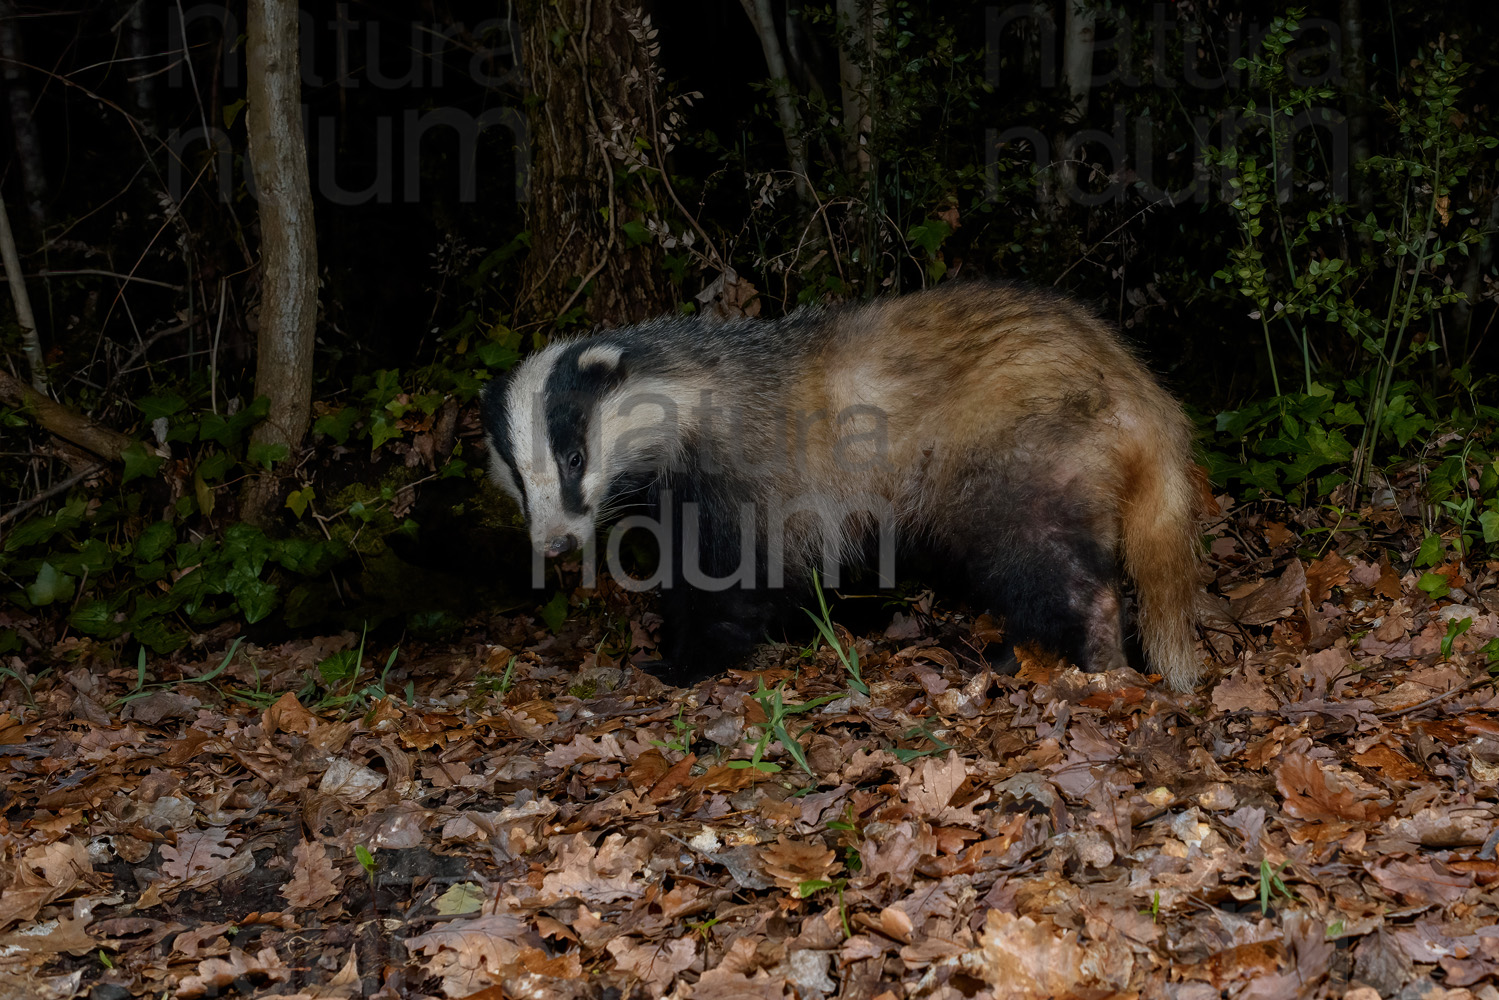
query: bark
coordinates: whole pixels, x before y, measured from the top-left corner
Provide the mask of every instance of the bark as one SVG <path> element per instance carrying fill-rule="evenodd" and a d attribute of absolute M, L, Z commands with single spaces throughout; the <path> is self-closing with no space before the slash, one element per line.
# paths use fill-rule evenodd
<path fill-rule="evenodd" d="M 4 202 L 0 199 L 0 257 L 3 261 L 18 323 L 21 328 L 23 349 L 28 364 L 32 384 L 36 390 L 46 393 L 47 381 L 44 357 L 34 315 L 30 302 L 12 229 Z"/>
<path fill-rule="evenodd" d="M 298 10 L 295 0 L 250 0 L 247 37 L 249 157 L 257 191 L 260 227 L 260 299 L 256 393 L 270 398 L 270 414 L 252 436 L 257 443 L 284 444 L 293 451 L 298 448 L 310 422 L 317 295 L 316 236 L 302 123 L 298 66 Z"/>
<path fill-rule="evenodd" d="M 125 0 L 128 7 L 118 24 L 125 50 L 129 53 L 132 61 L 127 79 L 133 104 L 137 115 L 148 128 L 154 123 L 156 110 L 155 87 L 156 78 L 151 61 L 151 47 L 146 19 L 146 0 Z"/>
<path fill-rule="evenodd" d="M 130 437 L 96 422 L 69 407 L 57 402 L 0 368 L 0 402 L 26 413 L 34 419 L 40 427 L 66 441 L 111 461 L 118 461 L 123 451 L 134 442 Z"/>
<path fill-rule="evenodd" d="M 605 151 L 604 141 L 619 123 L 622 136 L 640 135 L 652 142 L 654 108 L 659 107 L 658 71 L 613 0 L 526 0 L 522 5 L 522 58 L 531 91 L 530 132 L 533 143 L 528 214 L 531 248 L 525 266 L 525 318 L 550 323 L 578 303 L 593 324 L 623 324 L 642 320 L 669 310 L 674 296 L 662 265 L 662 250 L 654 238 L 630 247 L 616 227 L 636 219 L 611 181 L 620 161 Z M 575 295 L 578 282 L 589 278 L 593 287 Z"/>
<path fill-rule="evenodd" d="M 837 0 L 839 39 L 839 63 L 844 139 L 844 168 L 867 185 L 873 164 L 868 142 L 872 129 L 873 103 L 872 73 L 875 37 L 878 15 L 870 0 Z"/>
<path fill-rule="evenodd" d="M 1063 0 L 1065 11 L 1063 50 L 1063 82 L 1068 104 L 1063 120 L 1069 125 L 1076 125 L 1087 117 L 1095 46 L 1096 12 L 1090 0 Z M 1076 157 L 1081 151 L 1068 153 L 1067 134 L 1059 134 L 1053 148 L 1059 150 L 1057 198 L 1059 205 L 1069 204 L 1068 192 L 1076 189 L 1077 165 Z"/>
<path fill-rule="evenodd" d="M 739 0 L 758 37 L 766 63 L 775 104 L 787 147 L 789 166 L 795 177 L 798 196 L 805 202 L 810 198 L 808 165 L 800 115 L 797 108 L 770 0 Z"/>
<path fill-rule="evenodd" d="M 39 234 L 46 221 L 45 204 L 47 196 L 47 186 L 39 139 L 32 113 L 34 100 L 26 80 L 24 52 L 20 32 L 20 20 L 12 0 L 0 0 L 0 77 L 4 84 L 8 113 L 21 182 L 26 194 L 26 208 L 32 224 Z"/>

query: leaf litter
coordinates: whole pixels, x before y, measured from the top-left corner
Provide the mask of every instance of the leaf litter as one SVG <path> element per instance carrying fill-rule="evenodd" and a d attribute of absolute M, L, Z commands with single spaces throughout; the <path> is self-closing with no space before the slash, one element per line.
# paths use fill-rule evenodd
<path fill-rule="evenodd" d="M 1002 628 L 924 595 L 896 606 L 877 629 L 857 637 L 826 617 L 817 648 L 766 647 L 755 664 L 678 691 L 643 673 L 659 623 L 647 600 L 612 586 L 572 595 L 569 618 L 555 634 L 539 613 L 489 618 L 460 645 L 365 650 L 368 670 L 391 669 L 362 699 L 332 698 L 316 682 L 318 664 L 364 643 L 350 633 L 259 648 L 248 643 L 152 666 L 160 683 L 149 691 L 103 647 L 61 634 L 37 662 L 9 661 L 0 721 L 6 813 L 0 825 L 0 997 L 517 997 L 817 998 L 1424 998 L 1499 1000 L 1499 699 L 1489 673 L 1499 647 L 1499 563 L 1411 567 L 1421 540 L 1385 511 L 1355 519 L 1220 502 L 1226 511 L 1212 532 L 1202 650 L 1215 678 L 1187 697 L 1128 670 L 1090 676 L 1028 650 L 991 661 Z"/>

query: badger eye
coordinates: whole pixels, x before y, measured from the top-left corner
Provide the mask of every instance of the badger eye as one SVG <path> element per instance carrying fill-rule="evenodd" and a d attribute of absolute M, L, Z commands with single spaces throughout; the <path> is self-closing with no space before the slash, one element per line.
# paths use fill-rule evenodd
<path fill-rule="evenodd" d="M 579 451 L 574 451 L 568 458 L 568 468 L 575 471 L 581 469 L 584 463 L 583 454 Z"/>

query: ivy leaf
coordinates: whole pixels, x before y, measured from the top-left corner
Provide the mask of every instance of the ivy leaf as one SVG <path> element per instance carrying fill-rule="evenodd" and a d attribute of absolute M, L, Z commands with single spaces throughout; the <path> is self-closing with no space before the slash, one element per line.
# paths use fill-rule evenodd
<path fill-rule="evenodd" d="M 1493 510 L 1485 510 L 1477 519 L 1482 528 L 1484 541 L 1488 545 L 1499 541 L 1499 511 Z"/>
<path fill-rule="evenodd" d="M 102 600 L 93 600 L 82 605 L 68 616 L 68 621 L 73 627 L 86 634 L 101 639 L 114 639 L 124 631 L 124 624 L 118 620 L 114 610 L 109 602 Z"/>
<path fill-rule="evenodd" d="M 179 412 L 185 408 L 186 402 L 180 395 L 173 393 L 165 393 L 142 398 L 135 403 L 148 423 L 168 417 Z"/>
<path fill-rule="evenodd" d="M 1449 578 L 1439 573 L 1427 572 L 1417 582 L 1417 587 L 1434 600 L 1445 596 L 1451 591 Z"/>
<path fill-rule="evenodd" d="M 906 236 L 908 240 L 925 251 L 929 257 L 933 255 L 941 244 L 952 232 L 952 227 L 946 222 L 940 219 L 930 219 L 922 223 L 915 224 L 908 229 Z"/>
<path fill-rule="evenodd" d="M 255 442 L 250 445 L 247 454 L 248 459 L 251 463 L 260 465 L 267 470 L 271 470 L 275 463 L 285 460 L 290 454 L 289 448 L 285 443 Z"/>
<path fill-rule="evenodd" d="M 43 606 L 70 599 L 74 590 L 75 578 L 59 571 L 49 562 L 44 562 L 39 569 L 36 581 L 27 587 L 27 597 L 34 606 Z"/>
<path fill-rule="evenodd" d="M 299 519 L 304 515 L 309 504 L 315 497 L 315 490 L 311 485 L 303 489 L 294 491 L 288 495 L 285 505 Z"/>
<path fill-rule="evenodd" d="M 277 595 L 277 587 L 273 584 L 256 579 L 239 582 L 234 589 L 234 595 L 248 623 L 253 623 L 266 617 L 275 607 Z"/>
<path fill-rule="evenodd" d="M 478 345 L 475 349 L 475 354 L 484 365 L 492 369 L 507 370 L 515 365 L 520 359 L 519 353 L 513 348 L 496 341 L 487 341 Z"/>
<path fill-rule="evenodd" d="M 121 452 L 123 464 L 122 484 L 140 477 L 154 477 L 165 459 L 146 449 L 143 443 L 136 441 Z"/>
<path fill-rule="evenodd" d="M 170 522 L 159 521 L 147 526 L 136 539 L 133 552 L 138 561 L 148 563 L 161 558 L 176 541 L 176 530 Z"/>
<path fill-rule="evenodd" d="M 1423 540 L 1414 562 L 1415 566 L 1434 566 L 1442 560 L 1442 548 L 1440 536 L 1433 534 L 1426 536 Z"/>
<path fill-rule="evenodd" d="M 540 615 L 547 626 L 555 634 L 559 633 L 568 616 L 568 602 L 566 594 L 559 590 L 550 601 L 540 609 Z"/>
<path fill-rule="evenodd" d="M 197 501 L 199 509 L 205 517 L 212 514 L 215 504 L 215 496 L 212 489 L 205 480 L 200 470 L 195 470 L 193 479 L 194 495 Z"/>
<path fill-rule="evenodd" d="M 247 103 L 246 99 L 239 99 L 231 103 L 225 105 L 222 110 L 222 119 L 226 130 L 232 128 L 240 112 L 246 107 Z"/>
<path fill-rule="evenodd" d="M 345 444 L 359 416 L 358 410 L 350 405 L 320 417 L 313 424 L 314 433 L 329 436 L 339 444 Z"/>
<path fill-rule="evenodd" d="M 486 898 L 486 893 L 476 883 L 467 882 L 453 885 L 434 901 L 434 911 L 442 915 L 459 915 L 478 911 Z"/>
<path fill-rule="evenodd" d="M 620 225 L 620 230 L 626 238 L 628 247 L 635 247 L 648 241 L 651 237 L 649 229 L 639 221 L 630 221 Z"/>

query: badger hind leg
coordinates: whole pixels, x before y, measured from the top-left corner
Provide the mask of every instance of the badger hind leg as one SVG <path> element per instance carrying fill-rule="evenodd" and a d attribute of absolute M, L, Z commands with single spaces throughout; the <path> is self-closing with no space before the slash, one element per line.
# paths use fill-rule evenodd
<path fill-rule="evenodd" d="M 1092 673 L 1126 666 L 1114 540 L 1109 531 L 1101 529 L 1089 504 L 1065 493 L 1032 486 L 1001 485 L 994 490 L 972 517 L 970 530 L 983 532 L 978 539 L 967 539 L 967 564 L 977 598 L 1003 617 L 1008 639 L 1013 643 L 1032 642 Z"/>

